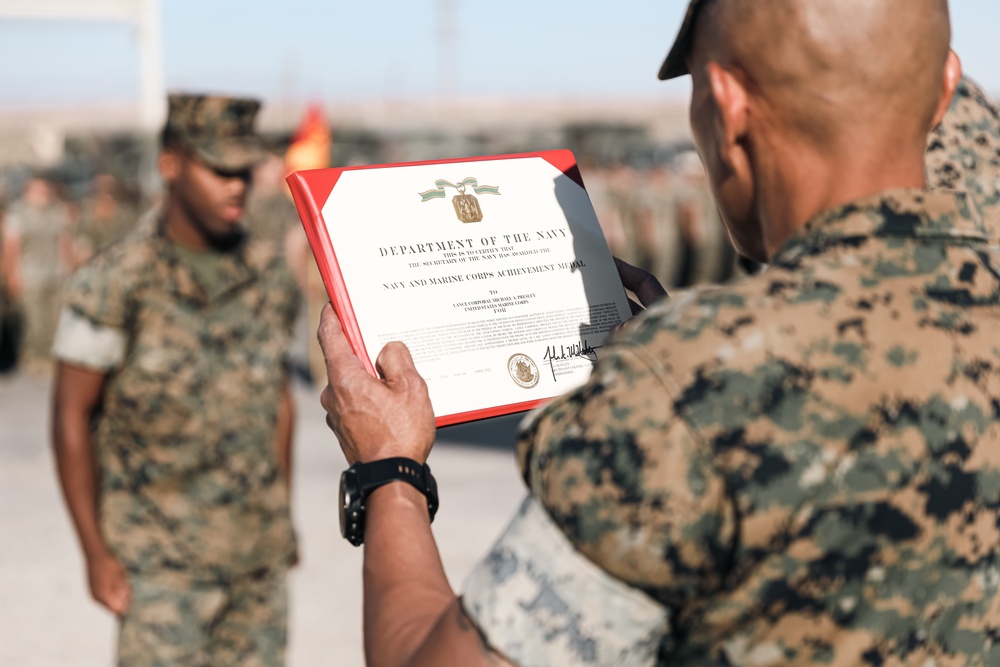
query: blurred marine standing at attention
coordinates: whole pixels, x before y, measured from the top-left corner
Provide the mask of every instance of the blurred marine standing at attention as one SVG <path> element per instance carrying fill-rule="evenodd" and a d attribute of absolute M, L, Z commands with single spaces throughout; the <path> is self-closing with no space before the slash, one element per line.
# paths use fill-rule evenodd
<path fill-rule="evenodd" d="M 127 237 L 96 255 L 71 279 L 52 351 L 58 361 L 53 399 L 53 437 L 61 485 L 84 553 L 92 597 L 120 618 L 118 649 L 120 665 L 282 665 L 286 644 L 286 573 L 297 557 L 289 506 L 293 406 L 284 365 L 300 295 L 278 249 L 248 237 L 241 226 L 252 169 L 265 155 L 253 125 L 260 104 L 256 100 L 172 94 L 157 165 L 167 188 L 162 208 L 145 217 Z"/>

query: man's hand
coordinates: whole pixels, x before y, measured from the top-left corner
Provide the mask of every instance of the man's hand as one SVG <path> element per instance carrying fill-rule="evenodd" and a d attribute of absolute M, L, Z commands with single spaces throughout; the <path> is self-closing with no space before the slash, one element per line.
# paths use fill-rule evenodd
<path fill-rule="evenodd" d="M 126 573 L 122 565 L 111 555 L 107 554 L 88 560 L 87 564 L 89 585 L 92 597 L 98 602 L 116 615 L 121 616 L 125 614 L 129 606 L 131 598 L 131 590 Z"/>
<path fill-rule="evenodd" d="M 624 287 L 636 295 L 639 300 L 638 304 L 629 298 L 629 302 L 633 315 L 638 315 L 643 310 L 668 297 L 667 293 L 655 276 L 651 273 L 615 257 L 614 259 L 618 273 Z"/>
<path fill-rule="evenodd" d="M 435 438 L 435 421 L 425 382 L 416 370 L 408 349 L 400 342 L 391 342 L 385 346 L 376 360 L 376 369 L 381 378 L 372 378 L 354 354 L 332 307 L 328 303 L 323 309 L 318 336 L 325 357 L 329 384 L 322 393 L 321 402 L 327 413 L 327 423 L 337 436 L 348 463 L 365 462 L 394 457 L 407 457 L 422 463 L 426 461 Z"/>

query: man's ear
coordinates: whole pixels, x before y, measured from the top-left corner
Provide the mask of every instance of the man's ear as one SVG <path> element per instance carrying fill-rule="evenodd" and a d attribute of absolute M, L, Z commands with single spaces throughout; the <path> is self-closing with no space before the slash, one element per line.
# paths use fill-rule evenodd
<path fill-rule="evenodd" d="M 945 64 L 943 85 L 941 95 L 931 128 L 932 129 L 938 126 L 942 121 L 950 106 L 952 99 L 963 74 L 961 62 L 958 56 L 954 50 L 950 50 Z"/>
<path fill-rule="evenodd" d="M 159 153 L 157 161 L 158 170 L 162 179 L 167 183 L 172 183 L 178 176 L 181 170 L 181 158 L 175 151 L 168 149 L 164 149 Z"/>
<path fill-rule="evenodd" d="M 719 112 L 716 120 L 718 127 L 714 128 L 717 133 L 716 140 L 723 160 L 726 165 L 732 167 L 735 156 L 733 150 L 743 150 L 740 146 L 747 132 L 748 116 L 748 95 L 745 87 L 734 74 L 714 62 L 709 62 L 706 67 L 712 97 Z"/>

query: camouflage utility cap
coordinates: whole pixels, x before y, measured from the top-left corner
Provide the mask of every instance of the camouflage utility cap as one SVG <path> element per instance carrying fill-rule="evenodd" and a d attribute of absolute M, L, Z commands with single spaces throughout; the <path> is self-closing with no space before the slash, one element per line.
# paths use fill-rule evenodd
<path fill-rule="evenodd" d="M 169 105 L 167 123 L 167 130 L 171 131 L 207 165 L 213 168 L 228 171 L 241 171 L 261 163 L 265 156 L 263 142 L 254 130 L 254 122 L 261 103 L 254 99 L 217 96 L 182 94 L 173 94 L 168 97 Z"/>
<path fill-rule="evenodd" d="M 699 10 L 706 4 L 708 0 L 690 0 L 685 17 L 674 43 L 660 69 L 658 76 L 659 80 L 668 80 L 690 74 L 686 60 L 693 39 L 695 22 Z"/>

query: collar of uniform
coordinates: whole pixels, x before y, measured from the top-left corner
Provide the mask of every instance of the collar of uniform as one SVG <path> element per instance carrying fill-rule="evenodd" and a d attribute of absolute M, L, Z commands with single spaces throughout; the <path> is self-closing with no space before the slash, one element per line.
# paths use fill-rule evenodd
<path fill-rule="evenodd" d="M 156 210 L 147 217 L 147 229 L 151 236 L 151 240 L 156 246 L 156 254 L 164 258 L 173 288 L 180 296 L 201 303 L 208 303 L 210 299 L 208 293 L 197 281 L 193 270 L 174 249 L 174 243 L 165 234 L 163 217 L 161 210 Z M 225 253 L 222 267 L 228 281 L 226 288 L 211 296 L 218 298 L 255 279 L 256 273 L 248 263 L 246 258 L 247 240 L 245 237 L 233 251 Z"/>
<path fill-rule="evenodd" d="M 836 208 L 826 210 L 811 218 L 799 233 L 784 244 L 772 258 L 772 264 L 793 262 L 803 256 L 817 253 L 827 247 L 855 241 L 868 237 L 936 239 L 946 243 L 983 244 L 988 243 L 988 235 L 978 211 L 965 193 L 947 190 L 899 189 L 875 194 Z"/>

